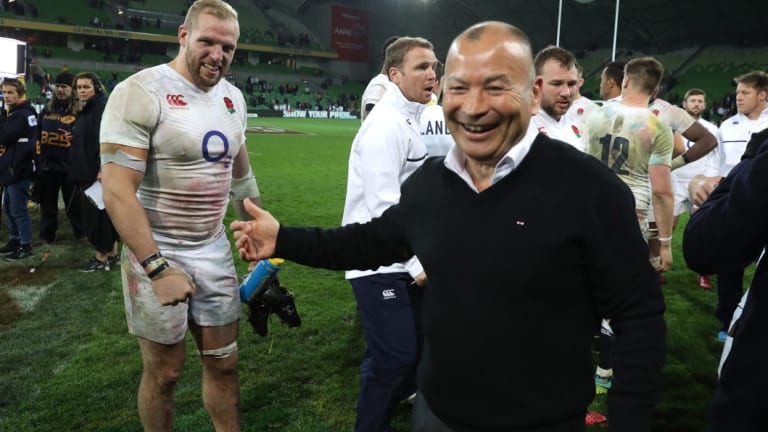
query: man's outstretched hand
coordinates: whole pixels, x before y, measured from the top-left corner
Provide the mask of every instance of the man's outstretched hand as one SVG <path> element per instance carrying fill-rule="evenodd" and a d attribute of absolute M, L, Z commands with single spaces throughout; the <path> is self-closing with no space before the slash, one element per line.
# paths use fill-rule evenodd
<path fill-rule="evenodd" d="M 244 221 L 237 220 L 232 222 L 230 226 L 241 259 L 247 261 L 257 261 L 266 258 L 272 257 L 274 253 L 277 235 L 279 228 L 279 222 L 267 211 L 261 209 L 249 199 L 243 199 L 243 207 L 253 218 L 252 220 Z"/>

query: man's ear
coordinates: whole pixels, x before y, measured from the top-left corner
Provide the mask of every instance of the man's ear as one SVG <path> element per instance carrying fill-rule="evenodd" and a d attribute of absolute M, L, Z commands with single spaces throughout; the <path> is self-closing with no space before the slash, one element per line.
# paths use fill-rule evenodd
<path fill-rule="evenodd" d="M 532 85 L 531 105 L 530 110 L 532 116 L 537 114 L 540 107 L 541 96 L 542 92 L 543 84 L 543 78 L 538 75 Z"/>
<path fill-rule="evenodd" d="M 388 75 L 389 81 L 394 82 L 392 83 L 399 84 L 400 82 L 400 72 L 398 68 L 394 67 L 390 67 L 388 71 Z"/>

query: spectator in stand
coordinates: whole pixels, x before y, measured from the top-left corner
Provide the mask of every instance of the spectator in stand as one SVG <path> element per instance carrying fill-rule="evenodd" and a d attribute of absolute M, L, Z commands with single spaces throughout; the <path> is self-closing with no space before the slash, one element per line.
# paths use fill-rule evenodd
<path fill-rule="evenodd" d="M 57 238 L 59 193 L 61 192 L 67 216 L 76 239 L 85 237 L 81 215 L 81 203 L 75 201 L 75 185 L 68 176 L 72 127 L 76 117 L 72 88 L 75 75 L 69 72 L 62 72 L 55 77 L 55 95 L 41 111 L 38 122 L 39 126 L 38 165 L 37 181 L 40 203 L 40 240 L 47 244 L 53 244 Z"/>
<path fill-rule="evenodd" d="M 93 73 L 85 72 L 76 75 L 74 80 L 78 101 L 76 111 L 77 117 L 72 129 L 69 174 L 71 179 L 76 183 L 75 192 L 81 205 L 82 216 L 87 238 L 95 250 L 95 254 L 83 265 L 78 269 L 82 272 L 92 272 L 98 270 L 108 270 L 117 263 L 117 250 L 118 236 L 106 211 L 85 195 L 86 190 L 100 180 L 100 146 L 99 137 L 101 120 L 107 99 L 106 91 L 99 78 Z"/>

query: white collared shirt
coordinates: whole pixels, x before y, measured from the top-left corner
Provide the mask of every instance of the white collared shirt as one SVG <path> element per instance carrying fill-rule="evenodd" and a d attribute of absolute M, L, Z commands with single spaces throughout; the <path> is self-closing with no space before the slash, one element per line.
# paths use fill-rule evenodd
<path fill-rule="evenodd" d="M 535 125 L 532 120 L 528 126 L 526 133 L 520 141 L 512 146 L 506 154 L 500 159 L 495 168 L 495 171 L 490 184 L 492 186 L 514 171 L 524 159 L 530 150 L 533 142 L 539 133 Z M 456 144 L 446 156 L 444 162 L 445 166 L 450 170 L 454 172 L 475 192 L 479 192 L 466 168 L 467 156 Z"/>

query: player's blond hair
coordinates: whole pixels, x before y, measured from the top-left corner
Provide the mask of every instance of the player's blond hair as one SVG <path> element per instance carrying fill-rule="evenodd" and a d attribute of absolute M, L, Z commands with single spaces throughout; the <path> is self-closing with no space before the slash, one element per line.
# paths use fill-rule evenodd
<path fill-rule="evenodd" d="M 222 20 L 227 20 L 231 19 L 237 22 L 238 18 L 238 13 L 231 5 L 222 0 L 196 0 L 188 9 L 183 25 L 190 32 L 196 28 L 200 14 L 205 13 L 212 15 Z"/>
<path fill-rule="evenodd" d="M 433 44 L 429 41 L 420 37 L 411 37 L 405 36 L 399 38 L 387 47 L 383 70 L 388 71 L 393 67 L 398 69 L 403 66 L 407 53 L 414 48 L 425 48 L 430 50 L 434 50 Z"/>
<path fill-rule="evenodd" d="M 740 84 L 755 88 L 758 92 L 763 91 L 768 92 L 768 73 L 759 70 L 755 70 L 741 75 L 734 78 L 734 81 L 737 85 Z"/>

